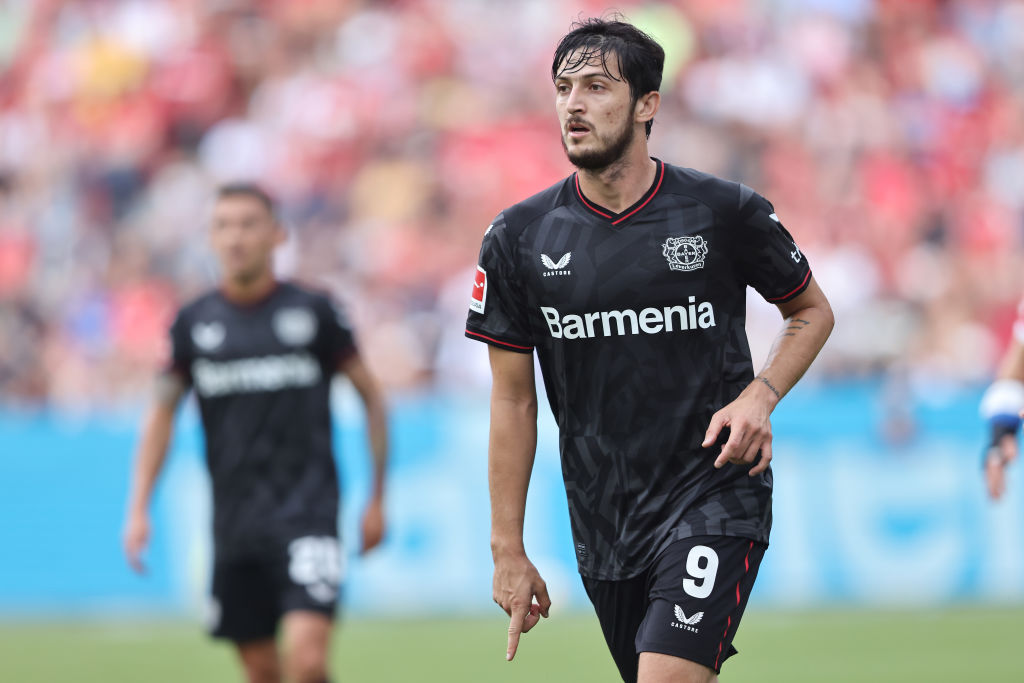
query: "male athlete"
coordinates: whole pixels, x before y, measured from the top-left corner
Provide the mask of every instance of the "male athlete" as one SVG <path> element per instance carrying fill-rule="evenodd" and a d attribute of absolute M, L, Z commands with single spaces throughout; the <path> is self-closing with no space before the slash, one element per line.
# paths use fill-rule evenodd
<path fill-rule="evenodd" d="M 212 582 L 213 635 L 234 641 L 250 682 L 275 683 L 283 678 L 302 683 L 327 682 L 327 652 L 342 570 L 337 524 L 340 488 L 333 458 L 329 396 L 331 379 L 337 371 L 347 376 L 365 404 L 373 459 L 373 490 L 362 520 L 362 552 L 375 548 L 384 534 L 383 496 L 387 446 L 386 412 L 380 391 L 357 352 L 347 320 L 326 296 L 274 279 L 272 253 L 287 235 L 276 219 L 271 198 L 255 185 L 241 184 L 221 187 L 213 212 L 210 241 L 222 268 L 221 286 L 181 309 L 171 328 L 171 362 L 146 417 L 133 478 L 124 541 L 128 561 L 138 572 L 149 535 L 148 506 L 167 452 L 176 408 L 190 386 L 197 394 L 206 438 L 206 458 L 212 480 L 215 556 Z M 283 628 L 284 658 L 280 661 L 275 639 L 279 622 Z"/>
<path fill-rule="evenodd" d="M 614 659 L 624 681 L 715 681 L 723 661 L 734 652 L 731 644 L 768 541 L 771 516 L 771 411 L 811 364 L 833 327 L 832 313 L 801 252 L 767 201 L 749 188 L 649 157 L 646 137 L 657 112 L 664 52 L 651 38 L 627 23 L 592 19 L 576 25 L 556 48 L 551 69 L 563 146 L 578 171 L 560 183 L 500 213 L 484 236 L 466 335 L 488 343 L 493 378 L 489 455 L 495 600 L 511 617 L 506 658 L 514 658 L 520 637 L 549 612 L 546 586 L 525 553 L 522 536 L 525 501 L 535 452 L 537 407 L 532 352 L 537 350 L 548 399 L 560 429 L 560 449 L 578 565 Z M 755 378 L 744 329 L 746 286 L 778 306 L 785 322 L 765 367 Z"/>
<path fill-rule="evenodd" d="M 980 409 L 989 426 L 990 438 L 985 450 L 984 469 L 988 493 L 993 500 L 998 500 L 1005 491 L 1005 469 L 1018 457 L 1018 433 L 1024 413 L 1024 298 L 1018 307 L 1018 317 L 1013 328 L 1013 339 L 1001 363 L 996 379 L 984 394 Z"/>

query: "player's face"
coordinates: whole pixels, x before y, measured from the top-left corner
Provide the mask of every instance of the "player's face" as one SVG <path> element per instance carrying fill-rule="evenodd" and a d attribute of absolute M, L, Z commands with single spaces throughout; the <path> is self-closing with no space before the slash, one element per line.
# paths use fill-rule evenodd
<path fill-rule="evenodd" d="M 623 157 L 635 137 L 634 106 L 628 83 L 620 76 L 615 54 L 607 54 L 605 65 L 597 56 L 570 71 L 565 69 L 555 78 L 556 108 L 561 126 L 563 146 L 571 163 L 584 170 L 600 170 L 606 168 Z M 576 58 L 575 52 L 566 59 L 565 64 L 574 66 Z"/>
<path fill-rule="evenodd" d="M 263 276 L 272 268 L 272 255 L 274 248 L 284 240 L 283 231 L 272 214 L 258 198 L 241 195 L 219 198 L 215 206 L 212 219 L 210 239 L 212 247 L 219 261 L 225 278 L 241 282 L 251 281 Z"/>

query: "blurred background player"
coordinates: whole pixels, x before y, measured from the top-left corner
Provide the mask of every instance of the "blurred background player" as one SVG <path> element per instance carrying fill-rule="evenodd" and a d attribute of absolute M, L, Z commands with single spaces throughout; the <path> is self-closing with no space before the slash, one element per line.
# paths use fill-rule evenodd
<path fill-rule="evenodd" d="M 495 600 L 511 617 L 506 658 L 514 658 L 521 632 L 529 631 L 551 607 L 547 587 L 524 550 L 523 528 L 528 487 L 537 444 L 537 406 L 533 354 L 536 348 L 550 405 L 559 427 L 561 459 L 579 571 L 623 681 L 712 682 L 728 656 L 767 544 L 771 525 L 772 410 L 810 366 L 833 328 L 832 311 L 801 252 L 767 200 L 746 186 L 650 158 L 647 139 L 659 107 L 664 51 L 651 37 L 623 21 L 590 19 L 576 25 L 558 44 L 551 68 L 563 147 L 578 171 L 560 183 L 501 212 L 484 235 L 466 330 L 467 336 L 488 343 L 493 378 L 489 456 Z M 777 307 L 785 321 L 761 372 L 755 378 L 744 326 L 748 285 Z"/>
<path fill-rule="evenodd" d="M 339 483 L 334 463 L 329 395 L 332 377 L 338 372 L 349 378 L 365 405 L 373 460 L 373 490 L 362 520 L 362 553 L 380 544 L 385 528 L 383 505 L 387 448 L 386 415 L 381 392 L 360 358 L 347 320 L 326 296 L 274 278 L 273 253 L 287 236 L 277 220 L 271 198 L 254 184 L 221 186 L 213 212 L 209 238 L 222 270 L 220 286 L 181 308 L 171 328 L 172 361 L 158 381 L 156 396 L 146 416 L 135 467 L 124 538 L 126 557 L 137 571 L 143 572 L 142 556 L 150 536 L 149 507 L 156 482 L 167 453 L 177 406 L 190 388 L 197 394 L 205 433 L 207 463 L 212 480 L 214 549 L 211 618 L 212 635 L 234 641 L 250 682 L 271 683 L 282 680 L 310 683 L 326 682 L 328 646 L 344 561 L 338 538 Z M 279 660 L 276 638 L 279 622 L 283 627 L 283 665 Z"/>
<path fill-rule="evenodd" d="M 1011 343 L 1001 362 L 995 382 L 986 390 L 981 403 L 980 410 L 990 429 L 990 438 L 984 454 L 984 471 L 989 497 L 997 501 L 1006 490 L 1005 478 L 1007 467 L 1018 457 L 1018 434 L 1024 413 L 1024 297 L 1018 309 L 1018 318 L 1014 324 Z"/>

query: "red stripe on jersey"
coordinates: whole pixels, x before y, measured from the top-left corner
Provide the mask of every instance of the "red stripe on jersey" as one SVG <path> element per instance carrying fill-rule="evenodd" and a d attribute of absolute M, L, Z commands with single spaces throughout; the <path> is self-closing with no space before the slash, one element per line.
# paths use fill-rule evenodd
<path fill-rule="evenodd" d="M 751 541 L 744 562 L 745 568 L 744 575 L 738 581 L 736 585 L 736 607 L 739 608 L 741 601 L 741 584 L 746 575 L 749 571 L 749 555 L 754 545 Z M 719 669 L 720 660 L 725 640 L 731 627 L 731 615 L 729 615 L 727 621 L 727 625 L 718 649 L 714 666 L 715 670 Z"/>
<path fill-rule="evenodd" d="M 488 341 L 504 346 L 525 350 L 532 350 L 533 346 L 523 346 L 507 342 L 490 337 L 467 329 L 465 333 Z"/>
<path fill-rule="evenodd" d="M 613 217 L 613 216 L 602 211 L 597 208 L 589 203 L 585 198 L 581 190 L 579 182 L 579 177 L 577 173 L 575 180 L 576 180 L 576 188 L 578 195 L 580 199 L 588 208 L 602 216 L 609 219 Z"/>
<path fill-rule="evenodd" d="M 770 302 L 785 300 L 799 291 L 807 284 L 811 275 L 811 271 L 808 271 L 800 285 L 799 285 L 788 293 L 778 297 L 766 299 Z"/>
<path fill-rule="evenodd" d="M 664 176 L 664 165 L 662 162 L 660 170 L 660 175 L 653 191 L 645 201 L 629 213 L 612 222 L 612 225 L 616 225 L 625 220 L 639 211 L 650 202 L 657 193 L 662 183 Z"/>

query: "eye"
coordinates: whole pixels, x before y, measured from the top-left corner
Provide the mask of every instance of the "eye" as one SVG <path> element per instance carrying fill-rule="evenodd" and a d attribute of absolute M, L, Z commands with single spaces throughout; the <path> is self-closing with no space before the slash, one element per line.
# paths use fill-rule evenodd
<path fill-rule="evenodd" d="M 593 83 L 590 85 L 590 89 L 596 91 L 600 91 L 605 89 L 603 85 L 599 83 Z"/>
<path fill-rule="evenodd" d="M 561 94 L 568 93 L 570 89 L 568 85 L 564 83 L 556 84 L 556 91 Z"/>

